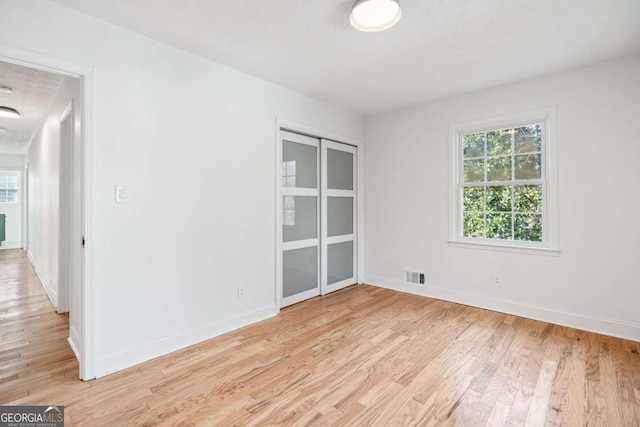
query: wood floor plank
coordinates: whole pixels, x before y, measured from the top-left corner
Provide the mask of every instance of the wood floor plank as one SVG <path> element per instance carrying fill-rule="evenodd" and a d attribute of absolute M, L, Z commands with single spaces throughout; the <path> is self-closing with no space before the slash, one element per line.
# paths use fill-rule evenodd
<path fill-rule="evenodd" d="M 543 426 L 545 421 L 549 406 L 548 404 L 552 386 L 557 372 L 558 362 L 551 360 L 545 360 L 543 363 L 539 378 L 534 391 L 531 405 L 530 405 L 525 424 L 526 427 L 534 427 Z"/>
<path fill-rule="evenodd" d="M 308 425 L 313 426 L 494 426 L 519 427 L 530 425 L 638 426 L 640 399 L 640 346 L 636 343 L 494 312 L 364 285 L 354 286 L 283 309 L 280 315 L 91 382 L 78 381 L 78 365 L 68 344 L 68 315 L 56 314 L 23 252 L 19 250 L 0 251 L 0 404 L 64 404 L 67 425 L 90 426 L 103 425 L 107 416 L 111 425 L 224 426 Z"/>
<path fill-rule="evenodd" d="M 484 426 L 491 427 L 502 427 L 506 424 L 510 409 L 510 405 L 503 403 L 497 400 Z"/>
<path fill-rule="evenodd" d="M 602 353 L 600 359 L 600 383 L 604 397 L 606 418 L 611 425 L 624 425 L 622 421 L 622 412 L 623 414 L 622 403 L 618 397 L 619 389 L 617 380 L 616 367 L 614 361 L 610 359 L 606 353 Z"/>

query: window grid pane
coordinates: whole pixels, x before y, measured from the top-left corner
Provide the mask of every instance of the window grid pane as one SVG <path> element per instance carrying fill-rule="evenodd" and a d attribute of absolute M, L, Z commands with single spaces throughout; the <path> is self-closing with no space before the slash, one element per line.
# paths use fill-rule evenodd
<path fill-rule="evenodd" d="M 542 123 L 536 123 L 480 132 L 465 133 L 461 137 L 461 181 L 460 210 L 461 232 L 464 237 L 519 241 L 542 242 L 543 185 L 542 174 L 543 163 L 542 152 Z"/>

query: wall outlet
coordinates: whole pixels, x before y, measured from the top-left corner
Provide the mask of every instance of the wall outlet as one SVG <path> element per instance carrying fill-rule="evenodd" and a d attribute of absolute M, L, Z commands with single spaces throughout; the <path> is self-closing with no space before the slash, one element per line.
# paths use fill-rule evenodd
<path fill-rule="evenodd" d="M 246 293 L 246 289 L 245 285 L 238 285 L 237 291 L 237 295 L 238 299 L 241 299 L 245 297 Z"/>
<path fill-rule="evenodd" d="M 496 287 L 501 287 L 502 285 L 501 276 L 498 274 L 494 273 L 493 278 L 493 285 Z"/>

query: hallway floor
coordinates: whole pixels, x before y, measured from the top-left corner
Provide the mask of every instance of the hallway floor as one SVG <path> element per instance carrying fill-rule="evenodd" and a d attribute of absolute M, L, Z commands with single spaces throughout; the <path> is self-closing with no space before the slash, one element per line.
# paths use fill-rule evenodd
<path fill-rule="evenodd" d="M 78 380 L 78 363 L 67 341 L 68 333 L 68 314 L 59 315 L 54 310 L 38 278 L 25 253 L 20 249 L 0 250 L 0 333 L 2 338 L 0 345 L 0 404 L 6 404 L 29 396 L 46 384 L 81 384 Z"/>

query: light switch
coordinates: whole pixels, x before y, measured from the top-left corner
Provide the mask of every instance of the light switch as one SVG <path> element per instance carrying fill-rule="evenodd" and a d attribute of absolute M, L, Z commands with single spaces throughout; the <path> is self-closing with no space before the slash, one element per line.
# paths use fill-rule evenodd
<path fill-rule="evenodd" d="M 128 188 L 125 186 L 116 186 L 115 189 L 115 202 L 118 203 L 128 203 Z"/>

